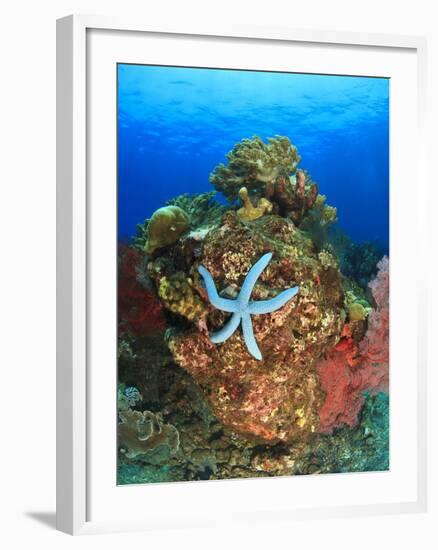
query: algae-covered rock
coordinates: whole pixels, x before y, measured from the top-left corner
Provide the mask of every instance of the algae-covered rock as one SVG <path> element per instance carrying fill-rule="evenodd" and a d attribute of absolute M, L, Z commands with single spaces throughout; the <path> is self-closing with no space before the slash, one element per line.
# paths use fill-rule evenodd
<path fill-rule="evenodd" d="M 186 232 L 190 226 L 190 222 L 188 214 L 181 208 L 177 206 L 170 205 L 156 210 L 149 221 L 147 229 L 148 233 L 148 237 L 145 247 L 145 252 L 151 254 L 157 249 L 174 244 L 180 237 L 182 233 Z"/>
<path fill-rule="evenodd" d="M 160 280 L 158 293 L 163 302 L 168 309 L 173 312 L 192 321 L 206 316 L 207 312 L 207 308 L 190 283 L 189 279 L 185 276 L 183 272 L 177 272 L 169 277 L 164 276 Z"/>
<path fill-rule="evenodd" d="M 204 239 L 201 256 L 189 262 L 178 254 L 178 247 L 173 250 L 173 260 L 157 258 L 150 266 L 163 264 L 168 275 L 171 271 L 173 262 L 175 272 L 183 268 L 187 278 L 192 281 L 192 288 L 205 307 L 207 315 L 189 330 L 173 330 L 169 336 L 169 346 L 176 362 L 190 373 L 204 391 L 216 416 L 224 425 L 247 438 L 270 442 L 304 439 L 318 429 L 320 407 L 324 397 L 315 368 L 315 361 L 339 339 L 344 321 L 343 294 L 340 275 L 336 260 L 326 251 L 322 259 L 315 251 L 311 240 L 290 221 L 279 216 L 267 215 L 250 222 L 241 221 L 235 211 L 230 211 L 223 217 L 222 224 L 210 230 Z M 266 252 L 273 252 L 272 260 L 257 282 L 252 295 L 253 300 L 270 299 L 286 288 L 299 285 L 300 291 L 296 298 L 274 313 L 253 316 L 254 333 L 263 356 L 263 361 L 257 361 L 249 354 L 239 328 L 224 344 L 216 345 L 211 342 L 207 329 L 213 331 L 221 328 L 227 319 L 227 314 L 216 310 L 210 303 L 196 268 L 201 264 L 212 274 L 219 292 L 240 287 L 253 264 Z"/>

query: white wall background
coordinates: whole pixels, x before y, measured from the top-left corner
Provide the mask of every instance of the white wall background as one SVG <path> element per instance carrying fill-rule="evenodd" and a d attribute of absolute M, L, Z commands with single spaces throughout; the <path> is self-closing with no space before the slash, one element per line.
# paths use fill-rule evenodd
<path fill-rule="evenodd" d="M 174 0 L 56 0 L 9 0 L 0 10 L 0 94 L 1 178 L 0 217 L 1 229 L 0 308 L 1 422 L 0 451 L 0 542 L 4 548 L 91 548 L 100 544 L 108 549 L 123 547 L 177 549 L 298 548 L 377 549 L 390 547 L 431 549 L 438 547 L 438 478 L 435 467 L 438 457 L 437 432 L 438 408 L 435 394 L 438 390 L 434 346 L 438 333 L 438 300 L 430 292 L 429 311 L 429 354 L 430 510 L 428 514 L 266 525 L 230 530 L 225 527 L 216 531 L 204 530 L 72 538 L 54 531 L 55 487 L 55 179 L 55 19 L 71 13 L 140 15 L 159 25 L 160 21 L 202 22 L 274 25 L 319 29 L 423 35 L 429 39 L 429 82 L 430 236 L 430 288 L 438 280 L 436 214 L 438 203 L 438 185 L 434 183 L 438 120 L 438 3 L 433 0 L 406 2 L 399 0 L 222 0 L 218 1 Z"/>

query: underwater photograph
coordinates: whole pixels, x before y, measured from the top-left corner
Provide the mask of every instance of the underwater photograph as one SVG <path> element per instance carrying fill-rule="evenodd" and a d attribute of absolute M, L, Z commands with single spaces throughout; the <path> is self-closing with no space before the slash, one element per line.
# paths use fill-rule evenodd
<path fill-rule="evenodd" d="M 206 68 L 117 64 L 118 283 L 118 412 L 118 485 L 376 471 L 389 470 L 389 110 L 390 80 L 383 78 Z"/>

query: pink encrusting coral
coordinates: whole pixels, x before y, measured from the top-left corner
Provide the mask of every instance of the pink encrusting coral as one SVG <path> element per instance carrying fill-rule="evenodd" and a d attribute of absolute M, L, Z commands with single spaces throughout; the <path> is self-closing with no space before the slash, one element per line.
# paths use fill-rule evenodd
<path fill-rule="evenodd" d="M 369 284 L 375 303 L 375 307 L 369 315 L 367 332 L 360 343 L 356 344 L 351 334 L 351 328 L 348 324 L 344 326 L 343 335 L 339 342 L 318 365 L 317 369 L 319 374 L 321 386 L 326 395 L 325 401 L 320 411 L 320 419 L 319 432 L 331 433 L 334 428 L 345 424 L 351 427 L 357 425 L 359 413 L 364 403 L 366 392 L 374 393 L 380 391 L 388 392 L 389 370 L 389 260 L 385 256 L 378 264 L 379 270 L 376 277 Z"/>
<path fill-rule="evenodd" d="M 370 368 L 374 369 L 374 376 L 376 380 L 377 388 L 383 391 L 388 389 L 389 337 L 389 259 L 385 256 L 377 265 L 379 270 L 376 276 L 369 284 L 376 306 L 369 315 L 368 320 L 368 329 L 364 338 L 360 343 L 359 350 L 361 355 Z"/>

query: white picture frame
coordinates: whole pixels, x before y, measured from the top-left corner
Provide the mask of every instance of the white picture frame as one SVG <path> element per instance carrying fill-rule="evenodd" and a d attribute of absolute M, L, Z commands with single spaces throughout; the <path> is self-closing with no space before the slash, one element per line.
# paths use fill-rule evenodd
<path fill-rule="evenodd" d="M 425 66 L 426 45 L 424 38 L 414 37 L 296 30 L 283 28 L 180 28 L 172 26 L 153 28 L 138 21 L 75 15 L 58 20 L 57 31 L 57 528 L 67 533 L 81 534 L 122 530 L 175 527 L 189 524 L 203 526 L 220 521 L 253 521 L 338 515 L 378 514 L 400 512 L 418 512 L 426 509 L 426 331 L 424 317 L 417 313 L 425 310 L 426 296 L 423 246 L 426 229 L 426 178 L 424 174 Z M 111 479 L 94 444 L 97 400 L 95 380 L 103 374 L 92 343 L 97 337 L 94 301 L 94 276 L 90 270 L 94 231 L 104 223 L 102 214 L 114 218 L 114 205 L 109 198 L 104 208 L 97 206 L 98 187 L 90 184 L 96 177 L 95 168 L 101 161 L 93 159 L 114 153 L 112 135 L 96 149 L 93 132 L 101 119 L 93 117 L 93 86 L 107 85 L 104 69 L 100 72 L 100 60 L 110 66 L 123 50 L 123 61 L 136 50 L 140 39 L 172 40 L 173 47 L 163 48 L 159 63 L 165 58 L 181 65 L 184 48 L 174 48 L 175 44 L 214 43 L 213 50 L 218 63 L 226 51 L 237 59 L 237 45 L 262 44 L 263 48 L 295 46 L 309 51 L 316 48 L 342 52 L 342 75 L 354 71 L 352 51 L 369 53 L 375 60 L 388 54 L 393 60 L 376 71 L 386 75 L 386 66 L 403 71 L 403 55 L 410 59 L 404 78 L 414 75 L 410 82 L 412 94 L 404 99 L 411 115 L 411 166 L 407 175 L 399 166 L 408 143 L 399 143 L 400 159 L 391 153 L 391 174 L 399 175 L 397 193 L 391 184 L 392 215 L 395 220 L 401 220 L 407 208 L 416 203 L 414 218 L 409 234 L 402 232 L 402 225 L 391 243 L 397 249 L 400 236 L 415 244 L 415 271 L 410 280 L 412 296 L 407 306 L 415 317 L 416 336 L 405 356 L 415 358 L 410 377 L 399 383 L 416 392 L 411 434 L 415 445 L 404 467 L 410 472 L 410 486 L 403 488 L 403 496 L 397 496 L 394 486 L 400 486 L 400 479 L 388 480 L 388 493 L 375 503 L 359 496 L 329 506 L 322 496 L 337 487 L 334 483 L 344 484 L 346 493 L 356 481 L 347 474 L 332 481 L 324 476 L 304 476 L 294 481 L 294 493 L 309 492 L 308 487 L 321 486 L 321 494 L 314 488 L 315 501 L 310 500 L 301 506 L 284 499 L 280 489 L 292 479 L 248 480 L 188 483 L 119 488 L 117 495 L 110 486 Z M 401 286 L 409 281 L 402 272 L 406 262 L 400 245 L 400 260 L 391 264 L 391 296 L 401 292 Z M 128 502 L 142 503 L 145 488 L 154 506 L 150 513 L 133 514 Z M 214 499 L 222 506 L 210 518 L 202 515 L 202 507 L 196 503 Z M 102 428 L 98 448 L 111 449 L 114 433 Z M 391 305 L 391 319 L 399 319 L 400 327 L 393 333 L 403 335 L 403 327 L 396 303 Z M 260 504 L 260 495 L 277 495 L 278 505 Z M 246 504 L 244 513 L 239 514 L 232 503 L 240 500 Z M 405 414 L 395 398 L 395 410 L 391 409 L 391 417 Z M 104 507 L 102 503 L 112 499 L 123 506 Z M 180 514 L 176 513 L 184 502 L 193 507 Z M 101 386 L 111 390 L 113 380 L 110 376 Z M 102 403 L 102 410 L 111 411 L 111 400 Z M 410 203 L 404 178 L 410 178 Z M 161 505 L 165 500 L 176 503 L 165 510 Z M 106 131 L 110 133 L 116 122 L 110 120 Z M 373 479 L 370 475 L 362 485 L 372 485 Z M 392 452 L 402 452 L 392 440 Z M 94 40 L 99 32 L 104 41 Z M 102 474 L 96 471 L 96 459 Z M 112 261 L 110 252 L 105 261 Z M 110 283 L 106 290 L 114 290 Z"/>

